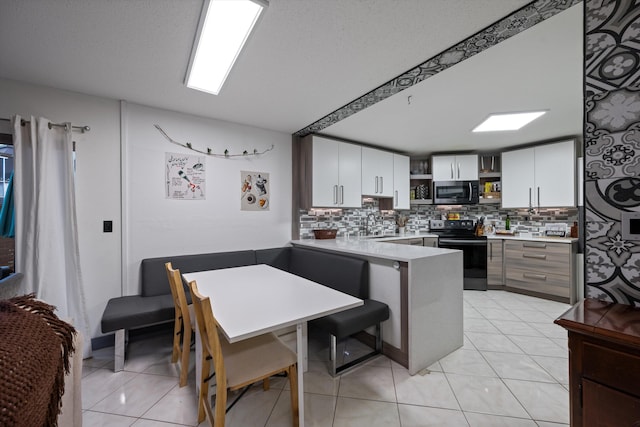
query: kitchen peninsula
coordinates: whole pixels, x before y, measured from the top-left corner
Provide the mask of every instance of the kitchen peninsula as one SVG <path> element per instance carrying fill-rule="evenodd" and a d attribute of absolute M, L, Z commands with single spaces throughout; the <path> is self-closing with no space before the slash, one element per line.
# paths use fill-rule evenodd
<path fill-rule="evenodd" d="M 335 252 L 368 260 L 370 277 L 370 298 L 387 303 L 390 309 L 390 319 L 382 324 L 383 352 L 389 358 L 406 367 L 412 376 L 463 345 L 463 259 L 461 251 L 390 243 L 394 239 L 340 239 L 323 240 L 294 240 L 290 244 L 315 250 Z"/>

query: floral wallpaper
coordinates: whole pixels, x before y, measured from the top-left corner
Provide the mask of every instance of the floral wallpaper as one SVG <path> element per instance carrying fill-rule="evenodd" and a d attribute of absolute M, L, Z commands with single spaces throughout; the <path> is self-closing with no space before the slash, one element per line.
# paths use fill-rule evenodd
<path fill-rule="evenodd" d="M 586 296 L 603 300 L 640 306 L 640 241 L 625 241 L 621 234 L 621 212 L 640 212 L 640 4 L 632 0 L 590 0 L 585 3 L 585 178 L 585 225 L 586 233 L 585 264 Z"/>

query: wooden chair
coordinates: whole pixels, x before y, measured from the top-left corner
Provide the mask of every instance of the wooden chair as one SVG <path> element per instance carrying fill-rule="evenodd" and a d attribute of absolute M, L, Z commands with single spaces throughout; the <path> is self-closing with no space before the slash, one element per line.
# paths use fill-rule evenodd
<path fill-rule="evenodd" d="M 231 344 L 224 338 L 212 311 L 209 297 L 205 297 L 198 292 L 196 281 L 189 283 L 198 328 L 202 345 L 202 365 L 200 389 L 198 399 L 198 422 L 208 419 L 211 426 L 224 427 L 225 415 L 227 411 L 227 392 L 241 389 L 262 380 L 264 389 L 268 389 L 268 377 L 285 372 L 290 381 L 293 427 L 299 426 L 298 400 L 297 365 L 296 354 L 271 333 L 244 340 Z M 216 381 L 215 414 L 208 400 L 208 381 L 211 359 L 213 362 Z"/>
<path fill-rule="evenodd" d="M 174 302 L 175 310 L 174 333 L 172 356 L 171 362 L 176 363 L 179 358 L 181 362 L 179 382 L 180 387 L 186 386 L 189 367 L 189 361 L 192 333 L 195 333 L 195 317 L 193 313 L 193 305 L 188 303 L 184 289 L 180 271 L 172 268 L 171 262 L 166 262 L 165 266 Z"/>

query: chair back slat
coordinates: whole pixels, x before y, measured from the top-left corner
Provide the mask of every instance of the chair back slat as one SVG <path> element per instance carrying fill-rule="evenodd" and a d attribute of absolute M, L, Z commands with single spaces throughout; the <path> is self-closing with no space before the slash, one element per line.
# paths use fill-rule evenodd
<path fill-rule="evenodd" d="M 203 351 L 204 351 L 213 358 L 214 369 L 217 383 L 223 384 L 226 388 L 226 375 L 224 367 L 224 361 L 218 329 L 219 327 L 215 318 L 211 307 L 210 298 L 206 297 L 199 293 L 196 281 L 190 281 L 189 286 L 194 306 L 194 311 L 196 315 L 196 322 L 199 329 Z"/>
<path fill-rule="evenodd" d="M 191 322 L 187 299 L 182 280 L 180 271 L 177 269 L 173 269 L 171 263 L 167 262 L 165 265 L 173 299 L 176 311 L 176 318 L 181 318 L 183 323 L 182 325 L 185 331 L 190 329 Z"/>

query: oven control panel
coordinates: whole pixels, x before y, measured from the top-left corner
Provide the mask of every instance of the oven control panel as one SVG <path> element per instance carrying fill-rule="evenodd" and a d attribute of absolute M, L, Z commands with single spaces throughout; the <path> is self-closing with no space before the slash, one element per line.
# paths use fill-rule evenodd
<path fill-rule="evenodd" d="M 430 230 L 474 230 L 475 225 L 473 220 L 430 220 Z"/>

